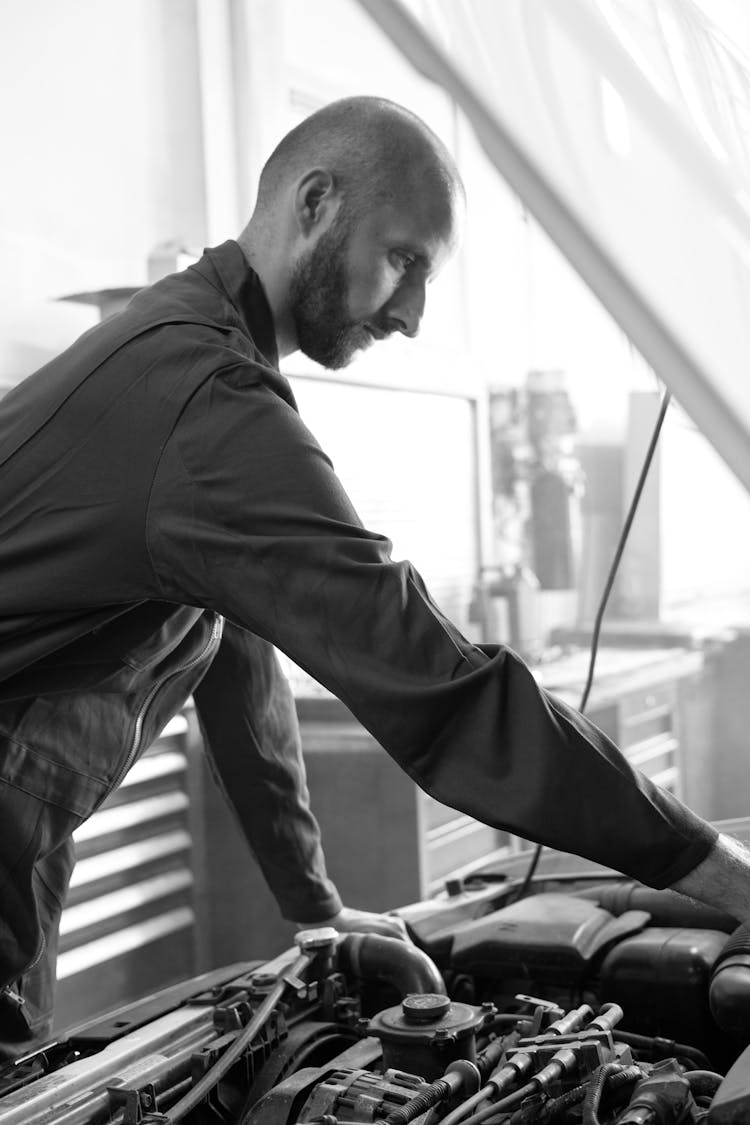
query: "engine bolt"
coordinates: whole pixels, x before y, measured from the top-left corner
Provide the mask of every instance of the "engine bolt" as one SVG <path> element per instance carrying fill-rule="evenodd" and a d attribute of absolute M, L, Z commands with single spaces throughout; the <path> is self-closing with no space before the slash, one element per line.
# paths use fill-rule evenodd
<path fill-rule="evenodd" d="M 251 979 L 251 985 L 255 988 L 266 988 L 271 986 L 275 983 L 277 979 L 274 974 L 261 972 L 252 974 Z"/>

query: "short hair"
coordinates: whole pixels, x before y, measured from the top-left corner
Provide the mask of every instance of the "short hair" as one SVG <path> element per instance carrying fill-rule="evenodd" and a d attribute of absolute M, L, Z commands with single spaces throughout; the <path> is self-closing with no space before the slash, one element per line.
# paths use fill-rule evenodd
<path fill-rule="evenodd" d="M 464 188 L 452 156 L 444 144 L 419 117 L 396 103 L 379 97 L 359 96 L 338 100 L 313 113 L 288 133 L 268 158 L 260 176 L 256 210 L 262 213 L 271 210 L 280 191 L 310 168 L 318 166 L 332 172 L 344 198 L 343 215 L 359 214 L 377 204 L 397 199 L 411 185 L 410 168 L 421 178 L 432 176 L 451 194 Z"/>

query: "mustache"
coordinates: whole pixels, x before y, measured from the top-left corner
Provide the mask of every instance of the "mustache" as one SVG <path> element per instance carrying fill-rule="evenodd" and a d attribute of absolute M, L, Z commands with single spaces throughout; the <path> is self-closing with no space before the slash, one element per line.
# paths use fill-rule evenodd
<path fill-rule="evenodd" d="M 375 322 L 370 321 L 363 324 L 364 327 L 376 341 L 381 341 L 389 338 L 392 334 L 393 330 L 385 326 L 380 325 Z"/>

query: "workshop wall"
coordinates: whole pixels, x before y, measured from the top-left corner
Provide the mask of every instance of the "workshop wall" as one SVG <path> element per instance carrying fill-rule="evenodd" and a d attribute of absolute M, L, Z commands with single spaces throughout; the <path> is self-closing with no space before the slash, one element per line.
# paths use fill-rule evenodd
<path fill-rule="evenodd" d="M 204 207 L 195 25 L 190 16 L 191 5 L 175 0 L 81 0 L 64 6 L 52 0 L 31 0 L 4 8 L 0 38 L 0 71 L 5 95 L 0 101 L 0 122 L 8 164 L 2 184 L 0 296 L 4 304 L 106 285 L 139 283 L 146 280 L 146 259 L 153 246 L 173 230 L 199 245 L 204 237 Z"/>
<path fill-rule="evenodd" d="M 171 240 L 193 251 L 235 235 L 249 214 L 260 165 L 283 130 L 326 100 L 356 92 L 381 94 L 406 103 L 425 118 L 454 150 L 470 190 L 466 248 L 432 288 L 420 343 L 397 340 L 361 363 L 451 386 L 520 382 L 531 367 L 564 367 L 576 381 L 587 425 L 615 436 L 623 430 L 622 396 L 629 377 L 628 355 L 620 334 L 526 216 L 486 161 L 471 132 L 443 91 L 419 77 L 353 0 L 239 0 L 231 4 L 191 0 L 84 0 L 61 6 L 53 0 L 27 0 L 0 13 L 1 129 L 12 172 L 0 184 L 0 293 L 6 321 L 0 353 L 0 382 L 21 377 L 93 320 L 89 311 L 41 305 L 73 291 L 146 283 L 148 256 L 158 244 Z M 11 335 L 26 338 L 26 352 L 8 350 Z"/>

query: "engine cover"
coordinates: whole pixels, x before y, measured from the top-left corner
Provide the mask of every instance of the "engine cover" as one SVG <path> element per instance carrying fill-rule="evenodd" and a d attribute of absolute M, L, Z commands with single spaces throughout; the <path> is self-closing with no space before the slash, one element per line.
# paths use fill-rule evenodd
<path fill-rule="evenodd" d="M 651 916 L 643 911 L 628 911 L 617 918 L 588 900 L 558 893 L 547 893 L 532 896 L 457 928 L 453 942 L 450 961 L 457 969 L 490 978 L 506 976 L 516 980 L 532 980 L 572 987 L 579 985 L 590 970 L 591 963 L 602 951 L 619 940 L 644 928 Z"/>

